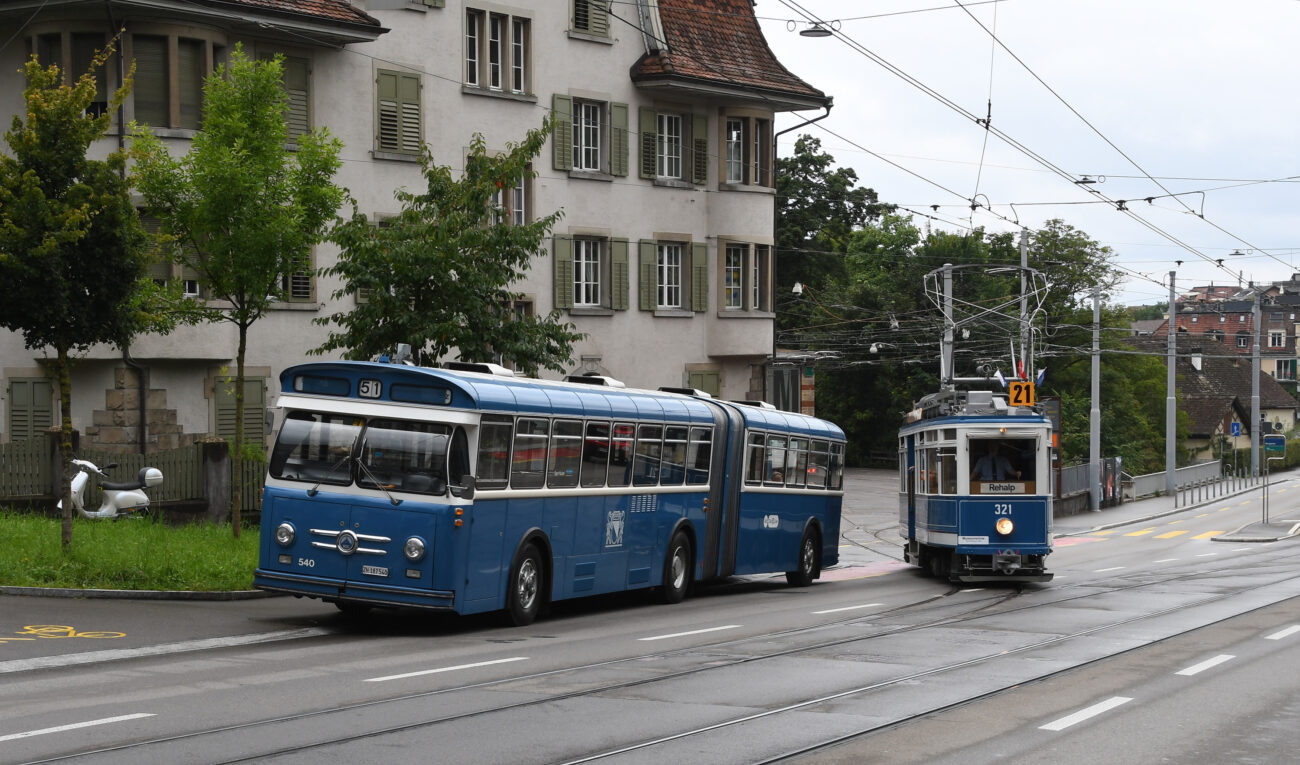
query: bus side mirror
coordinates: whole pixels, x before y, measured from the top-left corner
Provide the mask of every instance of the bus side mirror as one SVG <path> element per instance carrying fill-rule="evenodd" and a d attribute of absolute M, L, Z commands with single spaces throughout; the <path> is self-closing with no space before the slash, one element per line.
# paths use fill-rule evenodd
<path fill-rule="evenodd" d="M 468 500 L 473 499 L 475 492 L 476 478 L 472 475 L 467 475 L 463 477 L 461 486 L 457 489 L 453 490 L 453 493 L 460 498 Z"/>

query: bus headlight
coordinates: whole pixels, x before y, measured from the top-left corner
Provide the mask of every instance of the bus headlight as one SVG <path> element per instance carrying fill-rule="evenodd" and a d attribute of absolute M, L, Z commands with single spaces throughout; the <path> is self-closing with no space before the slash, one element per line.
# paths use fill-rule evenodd
<path fill-rule="evenodd" d="M 420 561 L 425 556 L 426 550 L 425 542 L 418 537 L 410 537 L 405 543 L 403 549 L 403 553 L 408 560 L 413 563 Z"/>
<path fill-rule="evenodd" d="M 279 525 L 275 531 L 275 538 L 278 544 L 285 547 L 290 546 L 294 541 L 296 534 L 295 529 L 292 524 L 285 522 Z"/>
<path fill-rule="evenodd" d="M 995 525 L 995 528 L 998 534 L 1005 536 L 1011 534 L 1014 528 L 1014 524 L 1010 518 L 1003 517 L 998 520 Z"/>

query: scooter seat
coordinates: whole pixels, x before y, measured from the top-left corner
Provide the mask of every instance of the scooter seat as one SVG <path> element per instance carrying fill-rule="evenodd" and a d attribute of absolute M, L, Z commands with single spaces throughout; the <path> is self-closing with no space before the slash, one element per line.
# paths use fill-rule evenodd
<path fill-rule="evenodd" d="M 135 480 L 130 481 L 118 482 L 101 481 L 100 486 L 101 490 L 109 490 L 126 491 L 142 489 L 146 488 L 149 484 L 147 482 L 148 474 L 151 468 L 142 468 L 139 472 Z"/>

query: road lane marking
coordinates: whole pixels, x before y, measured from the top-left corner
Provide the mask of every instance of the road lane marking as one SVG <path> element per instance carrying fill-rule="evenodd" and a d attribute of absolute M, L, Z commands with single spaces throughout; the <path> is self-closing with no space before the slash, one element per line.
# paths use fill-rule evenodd
<path fill-rule="evenodd" d="M 743 625 L 726 625 L 717 627 L 696 630 L 649 637 L 639 638 L 638 641 L 653 641 L 694 635 L 738 628 Z"/>
<path fill-rule="evenodd" d="M 1125 534 L 1124 536 L 1129 537 L 1134 537 L 1146 535 L 1152 533 L 1157 529 L 1154 527 L 1149 527 L 1147 528 Z"/>
<path fill-rule="evenodd" d="M 986 588 L 964 588 L 961 592 L 966 593 L 971 593 L 983 591 Z"/>
<path fill-rule="evenodd" d="M 202 639 L 125 649 L 115 649 L 0 662 L 0 674 L 39 669 L 73 666 L 117 660 L 241 646 L 335 634 L 330 630 L 319 628 L 298 629 L 219 638 Z"/>
<path fill-rule="evenodd" d="M 879 603 L 870 603 L 866 604 L 856 605 L 811 612 L 812 614 L 817 615 L 827 614 L 860 609 L 883 606 L 885 604 Z"/>
<path fill-rule="evenodd" d="M 1115 566 L 1117 567 L 1112 567 L 1095 570 L 1094 573 L 1100 573 L 1112 571 L 1119 570 L 1127 568 L 1123 566 Z"/>
<path fill-rule="evenodd" d="M 1219 553 L 1215 552 L 1211 552 L 1209 553 L 1199 554 L 1195 557 L 1210 557 L 1215 556 Z"/>
<path fill-rule="evenodd" d="M 1089 707 L 1040 727 L 1041 730 L 1060 731 L 1134 700 L 1130 698 L 1117 696 Z"/>
<path fill-rule="evenodd" d="M 1185 530 L 1177 530 L 1158 535 L 1153 538 L 1160 539 L 1167 539 L 1176 537 L 1185 534 L 1189 533 L 1189 531 L 1184 529 Z"/>
<path fill-rule="evenodd" d="M 1158 563 L 1173 562 L 1179 560 L 1178 558 L 1171 558 L 1167 559 L 1162 559 L 1154 561 L 1154 563 Z"/>
<path fill-rule="evenodd" d="M 74 730 L 155 716 L 155 713 L 136 713 L 132 714 L 59 726 L 48 728 L 5 735 L 0 736 L 0 742 L 4 742 L 37 736 Z"/>
<path fill-rule="evenodd" d="M 1300 632 L 1300 625 L 1289 627 L 1265 637 L 1265 639 L 1272 640 L 1280 640 Z"/>
<path fill-rule="evenodd" d="M 1227 530 L 1212 530 L 1193 537 L 1191 539 L 1198 540 L 1207 539 L 1224 534 Z"/>
<path fill-rule="evenodd" d="M 1207 512 L 1208 513 L 1203 513 L 1195 516 L 1193 517 L 1197 519 L 1206 517 L 1210 514 Z"/>
<path fill-rule="evenodd" d="M 1225 655 L 1220 655 L 1179 671 L 1174 674 L 1184 676 L 1192 676 L 1223 663 L 1235 659 L 1234 655 Z"/>
<path fill-rule="evenodd" d="M 473 668 L 527 660 L 528 657 L 512 657 L 501 659 L 432 669 L 381 677 L 364 679 L 365 682 L 382 682 L 394 680 Z"/>
<path fill-rule="evenodd" d="M 1247 549 L 1252 549 L 1251 547 L 1247 546 L 1245 547 L 1231 548 L 1229 551 L 1231 552 L 1249 550 Z"/>
<path fill-rule="evenodd" d="M 1089 532 L 1094 535 L 1099 536 L 1113 534 L 1117 529 L 1108 529 L 1106 530 L 1102 530 L 1094 532 Z"/>

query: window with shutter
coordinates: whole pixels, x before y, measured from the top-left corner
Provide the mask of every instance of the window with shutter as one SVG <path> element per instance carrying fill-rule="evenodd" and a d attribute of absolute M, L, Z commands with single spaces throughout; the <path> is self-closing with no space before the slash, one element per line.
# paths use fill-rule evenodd
<path fill-rule="evenodd" d="M 420 92 L 421 86 L 419 75 L 381 70 L 377 73 L 378 109 L 378 130 L 376 142 L 379 151 L 407 154 L 419 154 L 422 144 Z"/>
<path fill-rule="evenodd" d="M 131 39 L 135 65 L 133 92 L 135 121 L 158 128 L 170 127 L 167 37 L 136 35 Z"/>
<path fill-rule="evenodd" d="M 708 180 L 709 150 L 708 133 L 708 122 L 707 115 L 694 114 L 691 120 L 691 143 L 693 147 L 693 153 L 691 175 L 692 182 L 696 184 L 706 184 Z"/>
<path fill-rule="evenodd" d="M 203 83 L 205 63 L 205 49 L 202 41 L 186 39 L 179 39 L 177 49 L 178 58 L 177 67 L 179 121 L 178 126 L 187 129 L 198 129 L 201 123 L 202 113 Z"/>
<path fill-rule="evenodd" d="M 691 310 L 701 312 L 708 310 L 708 251 L 707 244 L 701 242 L 691 244 L 692 254 L 690 276 Z"/>
<path fill-rule="evenodd" d="M 640 165 L 640 178 L 651 179 L 656 178 L 656 122 L 657 114 L 654 109 L 641 107 L 639 111 Z"/>
<path fill-rule="evenodd" d="M 295 143 L 298 137 L 309 132 L 311 128 L 309 105 L 309 83 L 310 67 L 307 59 L 298 57 L 285 57 L 283 64 L 283 80 L 288 98 L 286 116 L 287 138 L 290 143 Z"/>
<path fill-rule="evenodd" d="M 8 391 L 8 432 L 10 441 L 23 441 L 30 440 L 39 436 L 53 425 L 53 386 L 48 378 L 16 378 L 9 378 Z"/>
<path fill-rule="evenodd" d="M 610 252 L 609 307 L 614 310 L 627 310 L 629 306 L 630 279 L 629 274 L 629 241 L 624 238 L 612 238 L 610 242 Z"/>
<path fill-rule="evenodd" d="M 264 378 L 244 378 L 244 436 L 247 443 L 263 444 L 266 403 L 265 397 L 266 383 Z M 215 384 L 214 405 L 215 435 L 222 438 L 233 439 L 236 431 L 236 406 L 235 393 L 236 377 L 218 377 Z"/>
<path fill-rule="evenodd" d="M 555 308 L 560 309 L 569 309 L 574 307 L 574 264 L 572 258 L 572 249 L 573 241 L 570 237 L 557 235 L 553 237 L 553 252 L 554 274 L 553 284 Z"/>
<path fill-rule="evenodd" d="M 573 143 L 572 100 L 568 95 L 554 94 L 552 98 L 552 117 L 556 124 L 551 138 L 552 144 L 552 168 L 558 170 L 567 170 L 573 167 Z"/>
<path fill-rule="evenodd" d="M 573 9 L 573 30 L 596 36 L 607 37 L 609 32 L 608 0 L 574 0 Z"/>

